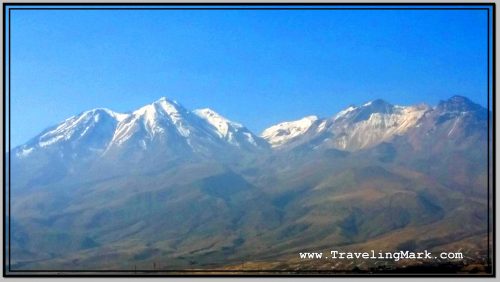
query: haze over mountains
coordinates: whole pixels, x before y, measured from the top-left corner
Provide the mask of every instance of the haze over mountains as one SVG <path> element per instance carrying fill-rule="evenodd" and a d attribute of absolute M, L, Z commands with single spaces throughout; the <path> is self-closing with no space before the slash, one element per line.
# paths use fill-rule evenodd
<path fill-rule="evenodd" d="M 13 269 L 113 269 L 150 268 L 153 262 L 165 269 L 226 267 L 248 262 L 260 262 L 271 268 L 277 262 L 290 266 L 300 251 L 316 251 L 335 247 L 392 250 L 401 249 L 424 250 L 462 250 L 472 262 L 485 259 L 488 209 L 488 110 L 463 97 L 455 96 L 436 105 L 397 106 L 382 100 L 375 100 L 360 106 L 352 106 L 328 118 L 308 116 L 296 121 L 288 121 L 266 128 L 260 136 L 210 109 L 189 110 L 165 97 L 130 113 L 117 113 L 107 109 L 96 109 L 84 112 L 48 129 L 11 151 L 11 245 Z"/>

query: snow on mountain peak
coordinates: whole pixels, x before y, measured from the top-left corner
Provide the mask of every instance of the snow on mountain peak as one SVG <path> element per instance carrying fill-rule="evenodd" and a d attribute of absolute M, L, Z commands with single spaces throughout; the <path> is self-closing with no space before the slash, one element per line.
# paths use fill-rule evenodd
<path fill-rule="evenodd" d="M 105 108 L 99 108 L 87 111 L 86 111 L 76 116 L 70 117 L 56 127 L 45 132 L 38 138 L 38 146 L 45 147 L 57 143 L 58 141 L 69 140 L 73 138 L 80 138 L 86 135 L 90 129 L 94 128 L 102 119 L 111 119 L 117 122 L 126 118 L 129 115 L 117 113 Z"/>
<path fill-rule="evenodd" d="M 179 104 L 175 101 L 171 101 L 165 97 L 163 97 L 151 104 L 146 105 L 132 112 L 132 114 L 127 118 L 120 121 L 115 132 L 111 143 L 114 143 L 119 145 L 130 139 L 134 134 L 142 129 L 146 131 L 148 138 L 152 138 L 157 135 L 165 132 L 165 126 L 168 124 L 173 124 L 180 135 L 186 137 L 190 135 L 190 130 L 187 128 L 185 119 L 189 113 Z"/>
<path fill-rule="evenodd" d="M 133 112 L 134 115 L 143 115 L 147 114 L 151 115 L 157 113 L 165 113 L 169 115 L 176 115 L 182 112 L 186 111 L 182 106 L 175 101 L 172 101 L 166 98 L 167 97 L 163 97 L 158 100 L 150 104 L 144 106 L 138 109 Z"/>
<path fill-rule="evenodd" d="M 215 134 L 219 138 L 224 140 L 233 146 L 244 148 L 255 148 L 264 146 L 265 142 L 261 140 L 241 124 L 230 120 L 224 117 L 213 110 L 208 108 L 203 108 L 192 111 L 192 113 L 203 121 L 207 126 L 209 131 Z"/>
<path fill-rule="evenodd" d="M 122 121 L 123 120 L 129 116 L 129 114 L 118 113 L 106 108 L 98 108 L 91 110 L 84 113 L 93 113 L 91 114 L 100 113 L 105 113 L 118 121 Z"/>
<path fill-rule="evenodd" d="M 383 114 L 390 114 L 397 110 L 399 106 L 395 106 L 385 101 L 380 99 L 375 99 L 377 100 L 370 101 L 358 107 L 354 106 L 350 106 L 346 109 L 340 112 L 333 117 L 333 120 L 336 121 L 343 119 L 348 119 L 355 123 L 361 121 L 368 120 L 372 115 Z"/>
<path fill-rule="evenodd" d="M 200 149 L 201 140 L 211 140 L 212 144 L 220 144 L 221 140 L 235 146 L 239 146 L 245 143 L 256 145 L 256 141 L 251 133 L 240 124 L 231 121 L 212 110 L 207 108 L 189 111 L 176 102 L 163 97 L 162 98 L 133 112 L 131 116 L 119 123 L 109 148 L 115 145 L 120 145 L 129 140 L 134 136 L 133 140 L 141 140 L 144 149 L 156 136 L 161 136 L 165 135 L 169 138 L 177 134 L 184 138 L 187 144 L 195 150 Z M 140 136 L 145 133 L 145 136 Z"/>
<path fill-rule="evenodd" d="M 377 99 L 366 103 L 361 107 L 359 108 L 365 108 L 370 111 L 380 113 L 386 113 L 391 112 L 394 107 L 395 106 L 381 99 Z"/>
<path fill-rule="evenodd" d="M 229 120 L 211 109 L 207 108 L 199 109 L 193 111 L 193 113 L 207 122 L 214 128 L 217 135 L 222 138 L 227 138 L 230 133 L 232 127 L 237 130 L 243 128 L 243 125 Z"/>
<path fill-rule="evenodd" d="M 311 116 L 307 116 L 302 119 L 303 120 L 307 120 L 311 122 L 313 122 L 319 119 L 316 115 L 309 115 Z"/>
<path fill-rule="evenodd" d="M 350 113 L 357 109 L 357 107 L 353 106 L 349 106 L 349 107 L 341 111 L 334 116 L 334 120 L 336 120 L 340 118 L 344 117 Z"/>
<path fill-rule="evenodd" d="M 262 132 L 261 137 L 268 141 L 272 147 L 277 147 L 289 142 L 294 139 L 302 135 L 309 130 L 309 129 L 319 118 L 314 115 L 310 115 L 298 120 L 279 123 L 266 129 Z"/>
<path fill-rule="evenodd" d="M 166 113 L 171 116 L 178 116 L 181 112 L 185 112 L 186 110 L 179 104 L 175 101 L 174 100 L 170 100 L 164 97 L 163 97 L 158 100 L 152 104 L 158 107 Z"/>
<path fill-rule="evenodd" d="M 54 146 L 62 155 L 74 157 L 97 154 L 101 155 L 114 154 L 123 148 L 132 149 L 137 148 L 148 149 L 150 144 L 163 144 L 163 142 L 178 142 L 171 145 L 185 148 L 189 147 L 196 152 L 207 152 L 212 148 L 223 148 L 228 145 L 251 151 L 255 148 L 267 148 L 268 144 L 252 133 L 242 125 L 231 121 L 212 110 L 207 108 L 192 111 L 188 111 L 178 103 L 163 97 L 152 103 L 126 114 L 114 112 L 105 108 L 96 108 L 68 118 L 59 124 L 48 129 L 27 143 L 15 149 L 16 156 L 22 158 L 27 157 L 43 147 Z M 74 151 L 78 147 L 78 151 Z"/>
<path fill-rule="evenodd" d="M 375 100 L 358 107 L 351 107 L 338 113 L 333 119 L 334 120 L 332 132 L 335 137 L 333 141 L 334 147 L 345 150 L 353 150 L 370 147 L 393 138 L 394 136 L 403 134 L 409 129 L 416 126 L 421 118 L 429 108 L 425 105 L 409 106 L 398 106 L 392 105 L 382 100 Z"/>
<path fill-rule="evenodd" d="M 207 122 L 213 127 L 215 128 L 215 132 L 220 136 L 218 137 L 225 137 L 228 135 L 230 122 L 226 119 L 215 112 L 213 110 L 206 108 L 207 109 L 202 109 L 194 110 L 193 113 L 203 119 Z"/>
<path fill-rule="evenodd" d="M 78 151 L 80 156 L 97 152 L 104 154 L 110 149 L 114 149 L 127 142 L 126 148 L 135 148 L 138 143 L 144 150 L 151 144 L 175 144 L 167 142 L 178 142 L 192 148 L 194 152 L 208 151 L 210 147 L 224 148 L 228 145 L 242 149 L 268 148 L 270 146 L 276 148 L 283 146 L 289 148 L 311 141 L 335 148 L 349 150 L 371 147 L 384 141 L 391 140 L 394 136 L 404 134 L 411 128 L 419 126 L 421 118 L 430 110 L 453 117 L 453 113 L 472 112 L 476 114 L 486 115 L 486 110 L 464 97 L 455 96 L 433 108 L 424 104 L 412 106 L 401 106 L 393 105 L 379 99 L 368 102 L 360 106 L 350 106 L 328 119 L 320 119 L 314 115 L 307 116 L 298 120 L 279 123 L 264 130 L 259 138 L 242 125 L 226 118 L 209 108 L 205 108 L 189 111 L 177 102 L 163 97 L 130 113 L 118 113 L 106 108 L 96 108 L 71 117 L 41 133 L 27 143 L 15 149 L 16 156 L 24 158 L 46 147 L 54 148 L 69 152 L 80 146 L 87 149 Z"/>

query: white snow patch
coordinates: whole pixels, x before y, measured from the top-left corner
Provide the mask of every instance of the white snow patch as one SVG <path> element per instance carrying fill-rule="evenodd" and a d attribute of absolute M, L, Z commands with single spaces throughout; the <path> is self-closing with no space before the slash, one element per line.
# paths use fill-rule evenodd
<path fill-rule="evenodd" d="M 296 121 L 290 121 L 277 124 L 266 129 L 262 132 L 261 137 L 268 141 L 272 147 L 278 147 L 289 142 L 294 139 L 304 134 L 318 119 L 318 116 L 308 116 Z"/>
<path fill-rule="evenodd" d="M 257 146 L 257 144 L 253 136 L 251 136 L 253 135 L 247 132 L 242 133 L 245 135 L 249 143 L 250 142 L 252 145 Z"/>
<path fill-rule="evenodd" d="M 86 133 L 90 128 L 90 126 L 87 126 L 84 130 L 80 135 L 81 137 L 85 135 Z"/>
<path fill-rule="evenodd" d="M 322 122 L 321 122 L 318 127 L 316 131 L 317 132 L 322 132 L 326 127 L 327 122 L 326 120 Z"/>
<path fill-rule="evenodd" d="M 455 119 L 454 123 L 448 134 L 448 136 L 452 136 L 450 135 L 455 131 L 457 124 L 461 118 L 462 117 L 457 117 L 459 118 Z"/>
<path fill-rule="evenodd" d="M 228 137 L 229 130 L 233 127 L 233 128 L 238 129 L 243 127 L 241 124 L 231 121 L 222 116 L 216 112 L 208 108 L 198 109 L 193 111 L 194 114 L 208 122 L 215 130 L 215 132 L 220 138 Z"/>
<path fill-rule="evenodd" d="M 39 146 L 41 147 L 45 147 L 55 143 L 60 140 L 63 139 L 65 139 L 65 135 L 58 135 L 46 141 L 39 141 Z"/>
<path fill-rule="evenodd" d="M 352 106 L 348 107 L 348 108 L 341 111 L 334 117 L 334 120 L 336 120 L 342 117 L 343 117 L 349 113 L 355 110 L 356 109 L 358 108 Z"/>
<path fill-rule="evenodd" d="M 22 150 L 16 153 L 18 154 L 15 154 L 19 157 L 25 157 L 32 153 L 34 149 L 33 147 L 29 148 L 22 148 Z"/>

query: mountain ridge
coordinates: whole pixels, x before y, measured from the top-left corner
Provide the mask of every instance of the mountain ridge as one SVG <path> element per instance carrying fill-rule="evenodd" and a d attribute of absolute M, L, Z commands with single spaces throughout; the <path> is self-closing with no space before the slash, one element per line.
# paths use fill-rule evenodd
<path fill-rule="evenodd" d="M 175 101 L 163 97 L 152 103 L 141 107 L 129 113 L 120 113 L 104 108 L 98 108 L 86 111 L 71 117 L 58 124 L 47 129 L 24 144 L 13 149 L 17 157 L 25 157 L 32 153 L 34 149 L 38 149 L 56 144 L 68 142 L 74 145 L 80 138 L 74 134 L 85 135 L 88 130 L 102 125 L 103 118 L 110 124 L 107 129 L 112 132 L 101 141 L 101 148 L 95 149 L 106 153 L 139 135 L 136 148 L 146 149 L 147 143 L 156 138 L 161 138 L 167 136 L 186 138 L 185 143 L 194 150 L 196 145 L 191 143 L 189 137 L 197 134 L 206 139 L 211 139 L 210 142 L 216 142 L 218 137 L 229 145 L 248 148 L 264 146 L 257 136 L 240 124 L 226 119 L 214 111 L 208 108 L 189 111 Z M 217 117 L 217 121 L 212 120 L 203 115 L 209 114 Z M 215 124 L 215 122 L 223 123 L 222 127 Z M 75 132 L 75 128 L 80 130 Z"/>
<path fill-rule="evenodd" d="M 297 120 L 287 121 L 270 126 L 257 135 L 248 130 L 244 125 L 227 119 L 213 110 L 208 108 L 197 109 L 190 111 L 174 100 L 163 97 L 154 102 L 127 113 L 119 113 L 106 108 L 97 108 L 85 111 L 69 118 L 55 126 L 50 127 L 24 144 L 17 146 L 13 150 L 19 149 L 17 156 L 25 156 L 32 152 L 35 144 L 34 139 L 39 136 L 38 147 L 44 147 L 61 140 L 67 140 L 69 135 L 58 135 L 47 141 L 45 137 L 55 130 L 64 129 L 65 122 L 79 120 L 91 114 L 96 122 L 100 115 L 106 115 L 116 120 L 116 127 L 111 142 L 121 143 L 131 136 L 126 136 L 127 130 L 129 131 L 135 126 L 125 122 L 143 117 L 144 129 L 151 139 L 157 133 L 166 130 L 156 124 L 159 115 L 165 115 L 176 127 L 179 134 L 186 138 L 190 131 L 183 126 L 183 116 L 195 115 L 203 119 L 215 129 L 215 133 L 221 138 L 231 139 L 226 141 L 231 143 L 233 133 L 244 128 L 244 135 L 249 143 L 257 146 L 255 138 L 262 138 L 273 148 L 278 148 L 305 133 L 315 123 L 318 132 L 322 132 L 327 125 L 337 124 L 346 119 L 350 119 L 354 123 L 366 120 L 376 114 L 386 115 L 406 109 L 416 109 L 425 111 L 440 109 L 444 111 L 457 112 L 456 110 L 481 112 L 484 108 L 463 96 L 456 95 L 444 101 L 440 101 L 434 108 L 424 103 L 412 106 L 405 106 L 393 105 L 381 99 L 376 99 L 359 106 L 352 105 L 328 118 L 323 118 L 313 115 L 306 116 Z M 415 122 L 408 126 L 416 126 Z M 82 136 L 87 132 L 81 132 Z M 232 142 L 237 146 L 239 143 Z"/>
<path fill-rule="evenodd" d="M 306 117 L 303 124 L 290 123 L 278 126 L 276 132 L 294 137 L 276 149 L 254 134 L 256 146 L 248 137 L 249 131 L 242 125 L 231 121 L 211 110 L 203 109 L 191 111 L 161 99 L 126 117 L 104 109 L 84 112 L 44 131 L 25 146 L 12 151 L 11 175 L 12 269 L 131 269 L 151 266 L 155 261 L 170 268 L 207 268 L 234 265 L 249 260 L 272 264 L 295 257 L 298 252 L 334 247 L 379 248 L 382 237 L 384 250 L 412 249 L 438 251 L 457 251 L 450 246 L 466 241 L 465 255 L 476 262 L 484 258 L 488 205 L 488 158 L 487 110 L 470 104 L 468 100 L 454 98 L 434 107 L 424 105 L 398 106 L 378 101 L 348 108 L 328 118 Z M 114 138 L 124 142 L 108 144 Z M 356 266 L 345 264 L 347 270 Z"/>

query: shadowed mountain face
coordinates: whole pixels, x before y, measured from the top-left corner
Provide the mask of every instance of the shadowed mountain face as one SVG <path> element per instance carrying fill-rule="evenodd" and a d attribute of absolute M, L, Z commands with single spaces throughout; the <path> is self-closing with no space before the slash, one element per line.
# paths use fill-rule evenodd
<path fill-rule="evenodd" d="M 311 116 L 269 127 L 259 137 L 240 124 L 229 120 L 209 109 L 189 111 L 177 103 L 164 98 L 131 113 L 122 114 L 103 109 L 87 111 L 46 130 L 25 144 L 11 151 L 11 260 L 13 269 L 151 269 L 153 264 L 162 269 L 234 267 L 246 262 L 258 262 L 265 267 L 277 262 L 292 266 L 301 251 L 327 251 L 335 247 L 356 250 L 410 250 L 461 251 L 473 262 L 486 258 L 488 166 L 488 111 L 463 97 L 455 96 L 433 107 L 427 105 L 397 106 L 378 99 L 358 107 L 352 106 L 329 118 Z M 345 265 L 347 271 L 356 265 Z"/>

